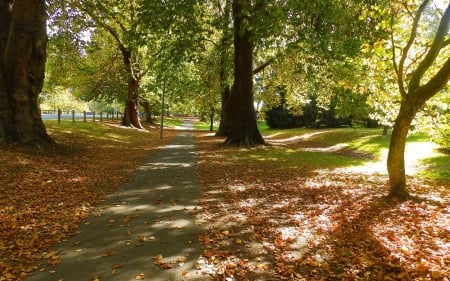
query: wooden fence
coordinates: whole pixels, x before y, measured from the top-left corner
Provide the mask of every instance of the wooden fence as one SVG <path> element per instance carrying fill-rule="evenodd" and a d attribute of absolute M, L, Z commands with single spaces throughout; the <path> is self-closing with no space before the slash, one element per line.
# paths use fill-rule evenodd
<path fill-rule="evenodd" d="M 122 113 L 116 112 L 118 113 L 114 114 L 108 112 L 104 112 L 96 113 L 95 111 L 91 112 L 84 111 L 82 112 L 75 112 L 75 110 L 68 112 L 64 112 L 59 108 L 56 113 L 52 112 L 42 112 L 42 120 L 54 120 L 56 119 L 60 124 L 62 120 L 70 120 L 75 123 L 78 119 L 85 123 L 88 121 L 97 122 L 97 121 L 101 122 L 109 120 L 117 120 L 122 117 Z"/>

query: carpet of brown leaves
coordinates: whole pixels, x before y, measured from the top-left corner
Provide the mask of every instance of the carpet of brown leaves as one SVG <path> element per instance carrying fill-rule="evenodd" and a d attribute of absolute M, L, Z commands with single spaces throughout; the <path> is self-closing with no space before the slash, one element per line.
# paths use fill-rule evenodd
<path fill-rule="evenodd" d="M 59 145 L 48 149 L 26 149 L 14 146 L 0 145 L 0 280 L 23 280 L 29 272 L 38 270 L 37 261 L 46 258 L 50 264 L 59 264 L 59 257 L 49 249 L 54 244 L 76 233 L 78 222 L 89 213 L 90 209 L 103 198 L 105 194 L 114 190 L 123 183 L 129 180 L 139 166 L 155 150 L 168 141 L 176 132 L 166 131 L 164 140 L 160 140 L 157 128 L 142 131 L 120 128 L 114 124 L 99 124 L 93 129 L 99 132 L 95 135 L 77 129 L 72 130 L 67 127 L 50 126 L 49 132 Z"/>
<path fill-rule="evenodd" d="M 205 191 L 202 201 L 203 216 L 210 230 L 199 239 L 205 248 L 203 256 L 209 267 L 204 266 L 216 280 L 441 280 L 450 281 L 450 191 L 448 182 L 427 182 L 409 177 L 409 188 L 415 199 L 404 203 L 387 203 L 383 197 L 387 192 L 387 175 L 380 173 L 371 173 L 369 169 L 310 169 L 308 163 L 279 163 L 276 158 L 259 161 L 253 155 L 262 149 L 277 149 L 280 145 L 239 150 L 235 148 L 219 147 L 220 141 L 204 134 L 198 134 L 197 139 L 200 152 L 198 174 Z M 289 149 L 305 148 L 305 143 L 291 141 Z"/>
<path fill-rule="evenodd" d="M 310 147 L 308 143 L 297 140 L 287 143 L 250 149 L 223 148 L 219 146 L 220 140 L 198 133 L 198 178 L 205 191 L 201 203 L 203 207 L 199 214 L 209 230 L 198 238 L 204 249 L 198 268 L 204 275 L 219 280 L 450 280 L 450 191 L 448 182 L 429 182 L 409 177 L 409 187 L 415 198 L 411 201 L 395 204 L 383 201 L 387 186 L 387 176 L 381 172 L 374 173 L 366 167 L 358 168 L 317 169 L 318 164 L 298 163 L 280 163 L 276 157 L 264 159 L 252 157 L 262 149 L 279 149 L 287 146 L 291 149 Z M 1 146 L 0 183 L 0 280 L 23 280 L 29 272 L 38 270 L 37 261 L 45 258 L 50 264 L 59 264 L 59 258 L 51 249 L 52 245 L 76 233 L 77 225 L 104 196 L 129 180 L 139 166 L 152 152 L 170 139 L 176 132 L 167 131 L 165 140 L 160 142 L 156 128 L 147 132 L 123 129 L 98 124 L 99 135 L 51 127 L 51 135 L 62 145 L 46 150 L 29 150 L 12 146 Z M 344 156 L 358 158 L 362 156 L 349 153 Z M 319 150 L 315 142 L 317 153 L 336 153 Z"/>

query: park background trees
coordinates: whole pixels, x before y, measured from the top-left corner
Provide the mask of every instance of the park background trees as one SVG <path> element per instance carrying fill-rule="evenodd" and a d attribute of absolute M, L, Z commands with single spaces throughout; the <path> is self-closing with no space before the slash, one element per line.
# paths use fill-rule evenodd
<path fill-rule="evenodd" d="M 262 116 L 257 110 L 280 106 L 297 114 L 308 111 L 316 112 L 317 117 L 332 114 L 339 118 L 361 119 L 371 117 L 388 126 L 400 121 L 408 106 L 403 104 L 415 104 L 409 115 L 409 124 L 431 96 L 437 94 L 440 102 L 427 107 L 429 113 L 443 112 L 436 119 L 445 120 L 445 94 L 439 92 L 447 86 L 448 23 L 444 9 L 433 6 L 433 1 L 413 2 L 409 3 L 385 1 L 323 1 L 307 3 L 300 1 L 245 1 L 241 0 L 161 2 L 133 1 L 100 2 L 88 0 L 62 4 L 57 0 L 48 2 L 50 44 L 48 51 L 44 97 L 48 98 L 52 92 L 67 92 L 85 100 L 101 100 L 107 103 L 122 103 L 124 108 L 123 125 L 140 128 L 139 99 L 151 122 L 151 107 L 167 112 L 197 113 L 214 120 L 216 112 L 220 111 L 220 124 L 217 135 L 226 137 L 225 144 L 252 145 L 265 143 L 256 125 L 257 117 Z M 42 65 L 31 68 L 34 86 L 30 87 L 34 94 L 25 99 L 10 90 L 7 82 L 16 78 L 8 76 L 19 63 L 12 63 L 11 46 L 19 42 L 14 40 L 14 5 L 6 1 L 3 8 L 2 43 L 2 94 L 10 99 L 11 105 L 3 98 L 2 122 L 2 138 L 21 142 L 50 141 L 39 118 L 37 96 L 42 89 L 43 69 Z M 395 125 L 389 164 L 391 186 L 404 186 L 401 167 L 402 144 L 395 145 L 396 141 L 405 137 L 410 125 Z M 43 55 L 45 29 L 41 27 L 35 50 L 28 62 L 38 59 L 41 65 L 45 59 Z M 412 102 L 410 97 L 426 90 L 427 95 Z M 170 106 L 163 109 L 161 105 L 162 96 L 170 100 Z M 13 105 L 20 100 L 34 104 L 30 107 Z M 14 112 L 22 110 L 34 118 L 22 117 Z M 29 128 L 37 129 L 39 137 L 35 138 Z M 405 31 L 404 27 L 409 25 L 416 29 Z M 30 135 L 22 140 L 17 140 L 23 135 Z M 396 96 L 397 85 L 401 94 Z M 401 137 L 396 137 L 401 127 Z M 45 18 L 38 18 L 41 25 Z M 23 129 L 11 129 L 16 125 Z"/>

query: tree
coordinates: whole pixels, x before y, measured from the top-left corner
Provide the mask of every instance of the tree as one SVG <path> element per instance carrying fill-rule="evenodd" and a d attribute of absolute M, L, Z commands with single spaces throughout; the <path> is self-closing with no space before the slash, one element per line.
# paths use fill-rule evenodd
<path fill-rule="evenodd" d="M 260 4 L 252 7 L 251 1 L 233 0 L 232 5 L 233 24 L 234 52 L 234 80 L 230 96 L 226 105 L 227 107 L 230 128 L 225 144 L 238 144 L 247 146 L 251 145 L 264 144 L 264 140 L 261 135 L 257 127 L 256 116 L 253 101 L 253 54 L 254 46 L 251 29 L 249 25 L 249 18 L 248 14 L 257 9 L 265 9 L 264 2 L 257 2 Z"/>
<path fill-rule="evenodd" d="M 142 22 L 140 15 L 141 3 L 134 1 L 104 2 L 86 0 L 76 3 L 78 9 L 88 15 L 97 27 L 103 28 L 115 41 L 121 53 L 123 65 L 128 75 L 127 80 L 127 94 L 122 125 L 142 128 L 140 121 L 138 111 L 139 100 L 138 89 L 142 79 L 146 74 L 149 68 L 141 62 L 144 60 L 139 50 L 142 50 L 143 43 Z"/>
<path fill-rule="evenodd" d="M 38 98 L 43 86 L 46 56 L 47 37 L 46 26 L 46 4 L 44 0 L 25 0 L 21 1 L 0 1 L 0 139 L 6 142 L 16 142 L 21 144 L 38 145 L 46 145 L 53 142 L 47 133 L 42 121 L 38 102 Z"/>
<path fill-rule="evenodd" d="M 114 40 L 122 56 L 121 61 L 127 73 L 127 95 L 124 112 L 123 125 L 141 128 L 138 111 L 139 99 L 139 89 L 145 76 L 152 70 L 157 72 L 161 70 L 156 63 L 159 60 L 165 60 L 170 55 L 170 60 L 175 61 L 186 56 L 186 50 L 191 47 L 193 42 L 196 42 L 196 26 L 197 18 L 195 1 L 136 1 L 132 0 L 104 1 L 82 0 L 73 4 L 87 16 L 87 21 L 91 21 L 95 27 L 104 29 Z"/>
<path fill-rule="evenodd" d="M 91 33 L 91 40 L 85 49 L 85 53 L 79 60 L 77 69 L 72 69 L 70 77 L 70 83 L 69 87 L 73 88 L 75 96 L 85 101 L 103 101 L 110 104 L 117 102 L 121 104 L 125 104 L 127 100 L 127 93 L 128 85 L 127 83 L 128 73 L 123 66 L 122 55 L 113 38 L 107 35 L 103 29 L 97 29 Z"/>
<path fill-rule="evenodd" d="M 405 200 L 409 198 L 409 193 L 406 186 L 406 182 L 404 156 L 406 139 L 411 123 L 419 110 L 424 106 L 426 102 L 444 88 L 450 79 L 450 57 L 447 49 L 450 44 L 450 39 L 448 38 L 450 23 L 450 2 L 442 16 L 434 37 L 429 40 L 423 45 L 419 45 L 424 39 L 418 40 L 421 20 L 426 21 L 425 13 L 431 0 L 424 0 L 415 13 L 411 12 L 407 6 L 403 7 L 407 10 L 409 16 L 413 14 L 409 39 L 397 57 L 397 47 L 394 40 L 394 33 L 392 36 L 392 46 L 394 68 L 397 75 L 397 82 L 401 100 L 400 108 L 394 124 L 388 153 L 387 166 L 389 176 L 390 190 L 387 198 L 395 198 L 401 200 Z"/>
<path fill-rule="evenodd" d="M 230 133 L 225 143 L 256 144 L 264 142 L 256 128 L 253 100 L 253 75 L 273 64 L 282 64 L 284 58 L 291 57 L 296 54 L 299 58 L 306 55 L 308 64 L 298 64 L 296 71 L 301 73 L 303 69 L 310 69 L 313 73 L 315 69 L 321 69 L 320 73 L 316 72 L 315 77 L 323 76 L 330 77 L 329 73 L 325 72 L 327 68 L 320 65 L 316 61 L 324 61 L 326 65 L 330 61 L 336 62 L 343 61 L 358 54 L 363 43 L 373 41 L 384 34 L 378 31 L 379 11 L 384 9 L 388 1 L 291 1 L 244 1 L 234 0 L 233 5 L 235 68 L 234 81 L 227 107 L 228 116 L 230 120 Z M 272 86 L 286 85 L 290 88 L 289 83 L 279 83 Z M 251 72 L 248 67 L 252 64 L 255 68 Z M 288 93 L 288 100 L 294 100 L 289 96 L 296 93 Z M 321 79 L 316 79 L 312 83 L 316 83 Z M 300 97 L 296 100 L 306 100 Z M 304 82 L 301 77 L 299 81 Z"/>

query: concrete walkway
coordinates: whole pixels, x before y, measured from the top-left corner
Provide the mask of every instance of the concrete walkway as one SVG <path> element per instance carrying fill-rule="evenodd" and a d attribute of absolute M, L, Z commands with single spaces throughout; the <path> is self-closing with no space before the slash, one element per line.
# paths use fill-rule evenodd
<path fill-rule="evenodd" d="M 209 280 L 208 276 L 201 275 L 196 269 L 198 260 L 201 253 L 197 238 L 202 229 L 194 214 L 198 212 L 198 201 L 202 193 L 195 179 L 195 147 L 191 129 L 193 124 L 186 119 L 184 128 L 173 141 L 154 154 L 141 168 L 134 181 L 122 186 L 119 191 L 109 196 L 98 208 L 79 228 L 80 234 L 54 247 L 61 259 L 61 263 L 55 267 L 47 266 L 45 261 L 45 271 L 37 272 L 25 280 L 29 281 L 89 281 L 166 280 Z"/>

